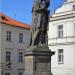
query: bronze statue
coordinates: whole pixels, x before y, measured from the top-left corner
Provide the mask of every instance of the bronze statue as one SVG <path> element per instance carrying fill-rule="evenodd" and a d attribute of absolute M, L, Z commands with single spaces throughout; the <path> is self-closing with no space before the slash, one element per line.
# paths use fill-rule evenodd
<path fill-rule="evenodd" d="M 49 16 L 49 12 L 48 8 L 50 3 L 50 0 L 34 0 L 34 2 L 32 10 L 33 15 L 32 20 L 32 26 L 31 33 L 30 46 L 46 46 L 47 44 L 47 32 L 48 26 Z"/>

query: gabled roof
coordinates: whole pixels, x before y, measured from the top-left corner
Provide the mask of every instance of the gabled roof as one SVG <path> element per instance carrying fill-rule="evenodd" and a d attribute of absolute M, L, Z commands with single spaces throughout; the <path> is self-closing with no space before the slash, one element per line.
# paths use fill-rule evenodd
<path fill-rule="evenodd" d="M 2 23 L 6 25 L 9 25 L 18 27 L 26 29 L 30 29 L 30 26 L 27 24 L 20 22 L 17 21 L 7 16 L 2 13 L 0 13 L 0 23 Z"/>

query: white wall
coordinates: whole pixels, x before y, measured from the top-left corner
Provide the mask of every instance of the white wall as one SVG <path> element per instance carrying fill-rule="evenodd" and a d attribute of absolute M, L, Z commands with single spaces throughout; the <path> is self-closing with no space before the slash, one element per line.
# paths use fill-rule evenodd
<path fill-rule="evenodd" d="M 74 28 L 75 18 L 74 17 L 72 18 L 64 19 L 50 22 L 49 25 L 48 37 L 49 41 L 48 39 L 49 48 L 53 51 L 55 51 L 55 55 L 53 56 L 52 57 L 52 66 L 51 64 L 52 68 L 52 71 L 53 75 L 75 75 L 75 39 Z M 63 49 L 64 51 L 64 64 L 58 64 L 58 49 Z M 63 25 L 63 37 L 62 38 L 58 38 L 57 33 L 58 35 L 58 30 L 57 29 L 59 28 L 56 28 L 60 25 Z"/>
<path fill-rule="evenodd" d="M 75 18 L 71 19 L 67 19 L 55 21 L 49 23 L 49 31 L 48 32 L 49 38 L 57 38 L 57 36 L 58 32 L 56 31 L 58 31 L 57 28 L 59 25 L 63 25 L 63 37 L 75 36 L 74 35 L 74 28 Z"/>
<path fill-rule="evenodd" d="M 51 50 L 56 52 L 54 56 L 52 56 L 52 62 L 51 67 L 52 65 L 52 71 L 53 75 L 75 75 L 75 45 L 71 44 L 73 45 L 62 45 L 54 46 L 50 46 L 50 48 Z M 58 49 L 63 49 L 64 51 L 64 64 L 59 64 L 58 61 Z"/>

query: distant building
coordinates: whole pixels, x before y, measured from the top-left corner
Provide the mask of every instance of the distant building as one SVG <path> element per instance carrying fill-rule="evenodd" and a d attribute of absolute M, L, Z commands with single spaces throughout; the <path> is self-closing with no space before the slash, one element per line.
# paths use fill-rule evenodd
<path fill-rule="evenodd" d="M 55 55 L 53 56 L 52 57 L 52 66 L 51 64 L 52 68 L 52 71 L 53 75 L 75 75 L 75 0 L 65 0 L 65 1 L 62 7 L 56 10 L 52 17 L 50 18 L 49 29 L 48 33 L 49 39 L 48 37 L 49 41 L 49 48 L 53 51 L 55 51 Z"/>
<path fill-rule="evenodd" d="M 22 23 L 12 19 L 12 18 L 9 17 L 5 15 L 0 13 L 0 75 L 23 75 L 24 69 L 25 71 L 24 54 L 26 49 L 29 43 L 30 33 L 30 26 L 26 24 Z"/>

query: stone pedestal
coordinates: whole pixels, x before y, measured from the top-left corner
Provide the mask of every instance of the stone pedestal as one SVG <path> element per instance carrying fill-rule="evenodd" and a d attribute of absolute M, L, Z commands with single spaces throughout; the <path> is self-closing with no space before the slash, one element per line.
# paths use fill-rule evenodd
<path fill-rule="evenodd" d="M 39 47 L 37 48 L 31 48 L 27 49 L 26 53 L 25 54 L 25 75 L 52 75 L 51 70 L 51 56 L 55 54 L 56 53 L 51 51 L 51 49 L 50 51 L 48 47 Z"/>

